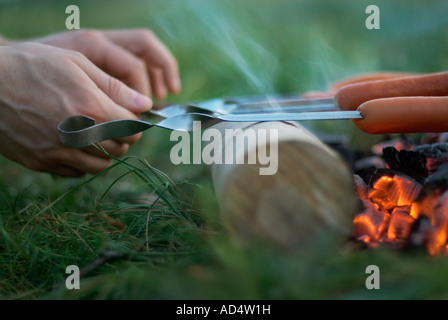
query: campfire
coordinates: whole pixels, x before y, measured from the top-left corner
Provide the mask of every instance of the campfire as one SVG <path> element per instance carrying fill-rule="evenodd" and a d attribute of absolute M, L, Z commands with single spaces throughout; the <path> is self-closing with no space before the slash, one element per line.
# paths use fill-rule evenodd
<path fill-rule="evenodd" d="M 393 140 L 373 146 L 371 155 L 364 157 L 356 162 L 354 178 L 358 200 L 362 202 L 363 209 L 353 218 L 353 240 L 369 248 L 373 248 L 384 245 L 394 248 L 424 247 L 432 255 L 447 254 L 448 250 L 447 240 L 448 232 L 448 144 L 445 140 L 445 134 L 427 136 L 422 139 L 422 143 L 412 143 L 403 138 Z"/>

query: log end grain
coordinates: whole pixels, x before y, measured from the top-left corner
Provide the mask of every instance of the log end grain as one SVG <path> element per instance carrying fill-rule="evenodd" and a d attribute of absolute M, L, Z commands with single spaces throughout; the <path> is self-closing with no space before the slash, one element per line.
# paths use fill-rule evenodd
<path fill-rule="evenodd" d="M 260 164 L 240 164 L 225 168 L 225 179 L 220 178 L 215 171 L 222 171 L 223 167 L 214 168 L 215 186 L 219 191 L 217 195 L 220 203 L 222 219 L 230 232 L 242 243 L 248 244 L 257 241 L 266 241 L 287 250 L 297 250 L 319 235 L 325 234 L 343 241 L 350 237 L 352 230 L 352 220 L 358 208 L 352 174 L 341 157 L 313 136 L 299 128 L 295 139 L 280 140 L 278 144 L 278 172 L 273 175 L 259 175 Z M 270 146 L 266 145 L 266 153 L 270 153 Z"/>

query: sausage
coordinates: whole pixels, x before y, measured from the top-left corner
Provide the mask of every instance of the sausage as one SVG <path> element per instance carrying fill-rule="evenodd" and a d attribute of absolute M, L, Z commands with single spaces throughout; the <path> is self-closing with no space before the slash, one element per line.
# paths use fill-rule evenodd
<path fill-rule="evenodd" d="M 385 98 L 368 101 L 360 105 L 357 110 L 363 115 L 363 119 L 352 119 L 352 122 L 362 130 L 368 133 L 374 134 L 397 133 L 436 132 L 444 132 L 448 131 L 448 97 L 399 97 L 397 98 Z"/>
<path fill-rule="evenodd" d="M 344 86 L 364 82 L 382 80 L 388 80 L 402 78 L 408 76 L 412 76 L 417 74 L 410 73 L 390 72 L 375 72 L 371 73 L 367 73 L 355 76 L 340 80 L 331 85 L 330 90 L 333 91 L 337 90 Z"/>
<path fill-rule="evenodd" d="M 336 103 L 344 110 L 355 110 L 363 103 L 367 101 L 382 98 L 413 96 L 439 96 L 448 95 L 448 72 L 437 73 L 413 76 L 408 76 L 396 79 L 380 80 L 351 84 L 341 87 L 337 92 L 335 96 Z"/>
<path fill-rule="evenodd" d="M 352 84 L 370 81 L 382 80 L 400 78 L 407 76 L 416 75 L 412 73 L 386 72 L 374 72 L 372 73 L 367 73 L 363 74 L 340 80 L 332 84 L 327 91 L 323 92 L 319 91 L 313 91 L 307 92 L 302 95 L 303 98 L 312 99 L 316 99 L 329 98 L 334 97 L 337 92 L 337 90 L 344 86 Z"/>

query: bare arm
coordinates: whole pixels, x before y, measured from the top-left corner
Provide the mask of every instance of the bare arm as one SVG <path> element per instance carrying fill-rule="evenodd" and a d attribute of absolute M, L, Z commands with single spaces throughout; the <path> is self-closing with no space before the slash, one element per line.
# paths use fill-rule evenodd
<path fill-rule="evenodd" d="M 87 173 L 96 173 L 106 168 L 111 164 L 111 160 L 95 148 L 73 149 L 63 146 L 58 137 L 57 126 L 58 122 L 71 115 L 84 114 L 90 116 L 101 122 L 125 118 L 138 119 L 137 114 L 148 110 L 152 104 L 150 99 L 130 88 L 120 81 L 107 75 L 80 53 L 37 43 L 21 43 L 0 47 L 0 130 L 0 152 L 8 158 L 36 171 L 42 171 L 64 176 L 77 176 Z M 127 152 L 129 145 L 134 143 L 139 139 L 140 135 L 105 141 L 102 145 L 110 154 L 119 157 Z"/>
<path fill-rule="evenodd" d="M 151 31 L 145 29 L 108 31 L 86 30 L 60 33 L 26 43 L 0 38 L 0 130 L 0 153 L 14 161 L 34 170 L 66 176 L 77 176 L 87 173 L 96 173 L 111 165 L 110 159 L 93 147 L 78 149 L 65 148 L 58 140 L 57 123 L 67 117 L 78 114 L 88 115 L 100 122 L 128 118 L 138 118 L 138 114 L 148 110 L 152 105 L 151 94 L 162 100 L 169 93 L 177 93 L 180 89 L 180 83 L 177 62 L 170 52 Z M 141 134 L 103 142 L 102 145 L 110 155 L 120 157 L 126 153 L 130 145 L 137 141 Z"/>

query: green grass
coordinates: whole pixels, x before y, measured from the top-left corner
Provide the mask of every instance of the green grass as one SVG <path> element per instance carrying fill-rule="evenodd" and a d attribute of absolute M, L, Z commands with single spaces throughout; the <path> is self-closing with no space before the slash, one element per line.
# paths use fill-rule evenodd
<path fill-rule="evenodd" d="M 199 165 L 173 166 L 168 158 L 172 144 L 166 131 L 151 128 L 129 153 L 129 157 L 118 161 L 106 174 L 75 179 L 60 178 L 30 171 L 2 158 L 0 186 L 0 298 L 9 299 L 447 299 L 445 284 L 448 261 L 445 257 L 429 257 L 422 250 L 399 252 L 385 248 L 363 250 L 336 246 L 329 238 L 317 239 L 297 252 L 287 253 L 257 242 L 249 247 L 241 247 L 223 226 L 214 194 L 209 168 Z M 446 1 L 383 1 L 378 4 L 381 9 L 381 30 L 369 31 L 364 27 L 365 9 L 370 1 L 334 0 L 162 1 L 114 1 L 77 1 L 81 11 L 81 26 L 85 28 L 151 28 L 168 46 L 179 60 L 183 86 L 182 93 L 168 101 L 192 101 L 218 97 L 324 90 L 333 81 L 358 73 L 383 70 L 419 72 L 437 72 L 448 68 L 446 30 Z M 0 32 L 6 37 L 24 39 L 64 30 L 66 6 L 75 1 L 6 1 L 0 4 Z M 348 122 L 305 123 L 312 131 L 346 134 L 354 148 L 367 149 L 381 137 L 361 133 Z M 65 268 L 73 263 L 84 269 L 80 290 L 65 290 Z M 381 290 L 365 289 L 365 268 L 373 263 L 381 269 Z M 95 264 L 103 257 L 112 257 L 99 266 Z"/>

